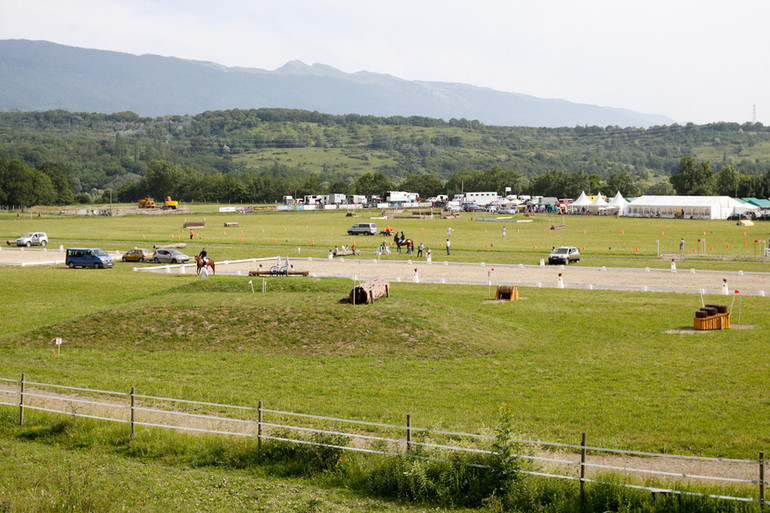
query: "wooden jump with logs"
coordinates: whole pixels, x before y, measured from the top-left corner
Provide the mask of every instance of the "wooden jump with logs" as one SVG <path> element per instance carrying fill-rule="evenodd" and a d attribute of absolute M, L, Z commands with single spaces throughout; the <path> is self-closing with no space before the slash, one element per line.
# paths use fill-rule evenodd
<path fill-rule="evenodd" d="M 730 328 L 730 314 L 727 309 L 727 305 L 707 304 L 703 307 L 695 312 L 694 325 L 694 329 L 699 330 L 718 330 Z"/>
<path fill-rule="evenodd" d="M 383 297 L 389 297 L 389 281 L 379 278 L 376 278 L 362 282 L 351 290 L 348 296 L 341 301 L 353 304 L 371 304 Z"/>
<path fill-rule="evenodd" d="M 292 271 L 294 270 L 283 271 L 281 270 L 275 271 L 268 269 L 264 270 L 253 270 L 249 271 L 249 276 L 308 276 L 310 271 Z"/>

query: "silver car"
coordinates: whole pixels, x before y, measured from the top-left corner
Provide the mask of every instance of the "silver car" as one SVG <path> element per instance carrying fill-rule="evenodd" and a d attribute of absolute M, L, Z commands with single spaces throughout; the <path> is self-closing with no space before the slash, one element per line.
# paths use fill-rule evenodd
<path fill-rule="evenodd" d="M 580 261 L 580 251 L 575 247 L 558 247 L 552 251 L 548 258 L 548 264 L 567 264 Z"/>
<path fill-rule="evenodd" d="M 156 249 L 152 257 L 152 261 L 156 263 L 185 263 L 190 261 L 191 257 L 175 249 Z"/>
<path fill-rule="evenodd" d="M 45 246 L 48 242 L 48 238 L 45 232 L 32 232 L 24 235 L 18 238 L 15 242 L 17 246 L 24 246 L 29 247 L 34 245 L 38 245 Z"/>

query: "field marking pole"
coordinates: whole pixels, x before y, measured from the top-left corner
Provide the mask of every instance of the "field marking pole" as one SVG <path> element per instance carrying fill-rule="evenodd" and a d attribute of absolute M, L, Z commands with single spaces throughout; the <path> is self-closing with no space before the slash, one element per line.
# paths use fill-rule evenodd
<path fill-rule="evenodd" d="M 765 510 L 765 470 L 764 472 L 765 462 L 764 451 L 759 451 L 759 496 L 760 510 L 763 511 Z"/>
<path fill-rule="evenodd" d="M 135 389 L 132 385 L 130 395 L 130 421 L 131 429 L 130 438 L 133 439 L 135 438 Z"/>
<path fill-rule="evenodd" d="M 585 481 L 586 451 L 586 433 L 583 431 L 581 439 L 581 458 L 580 469 L 579 490 L 580 504 L 584 504 L 585 492 Z"/>
<path fill-rule="evenodd" d="M 19 407 L 20 405 L 19 422 L 19 426 L 23 425 L 24 421 L 24 399 L 25 377 L 25 373 L 22 373 L 21 377 L 20 388 L 20 400 Z"/>
<path fill-rule="evenodd" d="M 258 452 L 261 452 L 262 444 L 262 430 L 263 412 L 262 410 L 263 404 L 261 400 L 258 403 L 258 432 L 257 436 L 258 444 Z"/>
<path fill-rule="evenodd" d="M 407 454 L 410 450 L 411 440 L 411 415 L 407 413 L 406 418 L 406 448 Z"/>

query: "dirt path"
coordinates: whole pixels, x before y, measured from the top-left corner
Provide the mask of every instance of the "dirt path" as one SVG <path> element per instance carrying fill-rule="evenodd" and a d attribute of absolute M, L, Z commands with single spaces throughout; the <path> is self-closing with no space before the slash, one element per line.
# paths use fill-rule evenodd
<path fill-rule="evenodd" d="M 557 287 L 560 276 L 565 287 L 640 290 L 697 293 L 701 289 L 710 294 L 722 294 L 724 283 L 730 295 L 736 290 L 744 294 L 770 297 L 770 273 L 733 271 L 692 271 L 688 269 L 645 269 L 585 267 L 581 265 L 555 266 L 468 263 L 446 260 L 443 254 L 428 263 L 423 259 L 408 261 L 357 257 L 331 260 L 298 258 L 290 260 L 296 271 L 307 271 L 313 276 L 363 279 L 380 277 L 393 281 L 415 282 L 415 273 L 419 282 L 430 283 L 491 284 L 503 283 L 537 287 Z M 0 248 L 0 265 L 58 265 L 64 262 L 65 253 L 57 248 L 44 248 L 16 249 Z M 217 263 L 217 271 L 228 274 L 247 274 L 258 269 L 269 270 L 275 263 L 276 259 L 261 259 L 253 262 Z M 180 266 L 171 266 L 169 272 L 180 273 Z M 166 266 L 150 268 L 160 272 L 167 272 Z M 191 273 L 194 268 L 188 264 L 184 272 Z M 112 257 L 120 257 L 117 252 Z"/>
<path fill-rule="evenodd" d="M 489 284 L 505 283 L 526 286 L 556 287 L 560 277 L 566 287 L 643 290 L 644 286 L 653 291 L 696 292 L 702 289 L 709 293 L 721 293 L 725 279 L 731 295 L 735 290 L 756 295 L 770 295 L 770 273 L 751 273 L 678 270 L 674 272 L 668 269 L 591 268 L 577 265 L 565 266 L 545 266 L 467 263 L 436 261 L 430 264 L 423 261 L 378 261 L 371 259 L 346 258 L 333 260 L 323 259 L 292 259 L 295 270 L 306 271 L 315 276 L 345 277 L 363 279 L 379 276 L 392 281 L 415 281 L 415 273 L 420 282 Z M 269 270 L 274 261 L 250 263 L 219 264 L 217 268 L 220 272 L 245 274 L 256 269 L 261 264 L 263 270 Z"/>

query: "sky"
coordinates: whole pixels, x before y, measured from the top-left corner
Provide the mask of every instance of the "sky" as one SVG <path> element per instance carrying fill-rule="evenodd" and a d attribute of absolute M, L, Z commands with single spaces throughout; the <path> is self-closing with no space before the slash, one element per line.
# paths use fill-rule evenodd
<path fill-rule="evenodd" d="M 65 45 L 138 54 L 152 54 L 218 63 L 223 65 L 273 70 L 292 60 L 329 65 L 348 73 L 364 71 L 388 74 L 407 80 L 458 82 L 504 91 L 667 116 L 678 123 L 743 122 L 758 121 L 770 126 L 770 38 L 765 33 L 770 14 L 770 2 L 763 0 L 583 0 L 378 0 L 270 0 L 3 0 L 0 10 L 0 39 L 44 40 Z"/>

